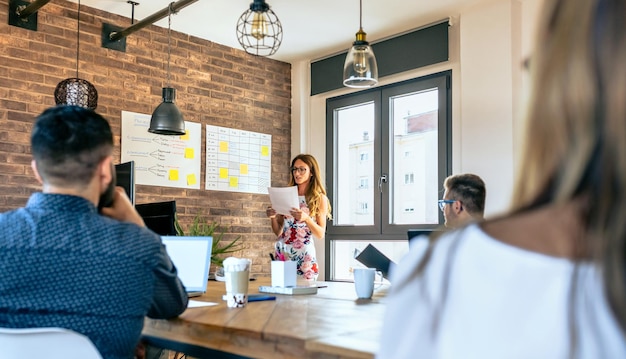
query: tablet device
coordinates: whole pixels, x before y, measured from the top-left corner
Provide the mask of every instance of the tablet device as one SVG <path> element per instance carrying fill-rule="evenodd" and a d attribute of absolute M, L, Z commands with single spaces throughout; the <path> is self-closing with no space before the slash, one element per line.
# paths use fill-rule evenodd
<path fill-rule="evenodd" d="M 374 268 L 382 272 L 384 278 L 389 279 L 389 271 L 392 261 L 375 247 L 369 243 L 362 252 L 361 252 L 354 258 L 369 268 Z"/>

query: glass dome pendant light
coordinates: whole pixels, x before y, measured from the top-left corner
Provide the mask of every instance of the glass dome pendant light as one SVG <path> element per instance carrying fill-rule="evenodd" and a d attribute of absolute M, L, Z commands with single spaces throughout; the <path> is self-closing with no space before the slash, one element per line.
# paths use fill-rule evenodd
<path fill-rule="evenodd" d="M 148 132 L 163 135 L 185 135 L 185 125 L 182 113 L 177 107 L 174 102 L 175 100 L 176 90 L 170 86 L 170 68 L 171 46 L 171 26 L 172 2 L 169 6 L 168 23 L 168 44 L 167 67 L 167 87 L 162 88 L 162 95 L 163 101 L 154 111 L 152 115 Z"/>
<path fill-rule="evenodd" d="M 356 39 L 348 53 L 344 64 L 343 79 L 344 86 L 355 88 L 365 88 L 375 86 L 378 82 L 378 72 L 376 60 L 373 50 L 366 40 L 366 34 L 362 28 L 362 0 L 360 0 L 360 25 L 359 30 L 356 34 Z"/>
<path fill-rule="evenodd" d="M 270 56 L 276 53 L 282 42 L 282 26 L 275 13 L 271 10 L 269 5 L 263 0 L 253 0 L 248 10 L 243 13 L 239 19 L 236 27 L 237 37 L 240 44 L 247 53 L 258 56 Z"/>
<path fill-rule="evenodd" d="M 88 81 L 78 77 L 80 38 L 80 10 L 81 6 L 78 0 L 77 23 L 77 36 L 76 59 L 76 77 L 72 78 L 68 78 L 58 83 L 54 92 L 55 101 L 57 105 L 73 105 L 87 108 L 95 110 L 97 106 L 98 94 L 95 86 Z"/>

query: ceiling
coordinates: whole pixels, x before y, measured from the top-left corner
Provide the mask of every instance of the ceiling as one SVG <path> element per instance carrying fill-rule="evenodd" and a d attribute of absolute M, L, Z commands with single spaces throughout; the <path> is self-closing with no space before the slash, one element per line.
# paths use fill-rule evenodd
<path fill-rule="evenodd" d="M 283 31 L 283 40 L 279 50 L 270 58 L 291 63 L 301 60 L 314 60 L 347 50 L 355 38 L 355 34 L 359 28 L 359 0 L 265 0 L 282 23 Z M 483 0 L 363 0 L 363 29 L 367 34 L 367 40 L 373 42 L 421 27 L 461 13 L 465 9 Z M 237 40 L 235 28 L 238 19 L 249 6 L 252 0 L 200 0 L 182 9 L 172 17 L 172 30 L 188 34 L 230 47 L 241 48 Z M 81 5 L 87 6 L 131 18 L 132 6 L 127 0 L 81 0 Z M 134 7 L 134 20 L 138 21 L 168 7 L 172 0 L 132 0 L 140 4 Z M 167 17 L 154 24 L 167 28 Z M 126 24 L 114 24 L 120 26 L 130 26 L 130 22 Z"/>

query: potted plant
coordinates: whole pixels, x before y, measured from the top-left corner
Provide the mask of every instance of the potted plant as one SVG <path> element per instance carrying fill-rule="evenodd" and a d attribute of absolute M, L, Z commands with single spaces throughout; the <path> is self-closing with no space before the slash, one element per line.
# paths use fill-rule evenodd
<path fill-rule="evenodd" d="M 215 274 L 215 279 L 220 281 L 219 277 L 223 277 L 223 271 L 222 267 L 225 255 L 231 253 L 236 252 L 242 249 L 241 241 L 240 243 L 241 236 L 237 236 L 235 239 L 228 243 L 223 239 L 224 231 L 221 227 L 219 233 L 215 233 L 219 226 L 217 222 L 206 223 L 200 216 L 196 216 L 193 222 L 188 228 L 186 232 L 183 229 L 177 216 L 175 220 L 175 226 L 178 236 L 213 236 L 211 259 L 211 264 L 216 267 Z"/>

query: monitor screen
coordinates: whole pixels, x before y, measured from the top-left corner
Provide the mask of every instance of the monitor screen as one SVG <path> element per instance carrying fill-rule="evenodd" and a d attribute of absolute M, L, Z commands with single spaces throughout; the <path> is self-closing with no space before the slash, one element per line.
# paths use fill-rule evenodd
<path fill-rule="evenodd" d="M 137 211 L 143 219 L 146 226 L 154 232 L 160 235 L 177 235 L 175 226 L 176 202 L 174 201 L 169 201 L 165 202 L 160 202 L 141 204 L 137 204 L 135 207 Z"/>
<path fill-rule="evenodd" d="M 132 204 L 135 205 L 135 176 L 134 161 L 124 162 L 126 163 L 115 164 L 117 186 L 123 187 Z"/>

